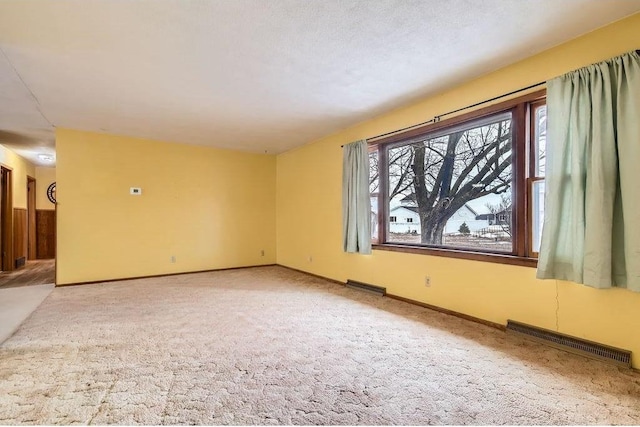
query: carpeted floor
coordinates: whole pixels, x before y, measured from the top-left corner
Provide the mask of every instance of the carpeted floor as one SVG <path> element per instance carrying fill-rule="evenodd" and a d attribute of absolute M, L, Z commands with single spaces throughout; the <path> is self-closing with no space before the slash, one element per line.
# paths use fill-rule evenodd
<path fill-rule="evenodd" d="M 400 302 L 350 289 L 279 267 L 265 267 L 55 289 L 13 337 L 0 346 L 0 424 L 109 424 L 593 424 L 640 424 L 640 375 L 513 337 L 491 328 Z"/>

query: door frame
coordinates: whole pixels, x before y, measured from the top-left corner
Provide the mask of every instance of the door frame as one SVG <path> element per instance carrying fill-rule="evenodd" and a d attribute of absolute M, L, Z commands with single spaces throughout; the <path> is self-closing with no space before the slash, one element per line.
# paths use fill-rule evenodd
<path fill-rule="evenodd" d="M 37 256 L 36 227 L 36 179 L 27 175 L 27 249 L 27 260 L 35 260 Z"/>
<path fill-rule="evenodd" d="M 0 256 L 0 263 L 2 271 L 13 271 L 15 268 L 15 264 L 13 246 L 13 208 L 12 185 L 12 169 L 4 165 L 0 165 Z"/>

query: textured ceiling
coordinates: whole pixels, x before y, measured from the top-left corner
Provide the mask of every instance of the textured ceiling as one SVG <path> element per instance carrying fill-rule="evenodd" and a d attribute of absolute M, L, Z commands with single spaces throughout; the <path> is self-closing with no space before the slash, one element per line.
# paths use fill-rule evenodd
<path fill-rule="evenodd" d="M 290 0 L 223 0 L 201 1 L 177 0 L 1 0 L 0 13 L 0 142 L 26 153 L 53 148 L 52 125 L 71 128 L 252 151 L 278 153 L 313 140 L 409 102 L 516 61 L 640 10 L 639 0 L 334 0 L 312 1 Z"/>

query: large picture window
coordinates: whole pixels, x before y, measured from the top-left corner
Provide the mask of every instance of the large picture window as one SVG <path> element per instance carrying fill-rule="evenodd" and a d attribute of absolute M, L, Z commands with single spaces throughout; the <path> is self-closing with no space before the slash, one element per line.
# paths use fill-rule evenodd
<path fill-rule="evenodd" d="M 370 150 L 373 238 L 376 249 L 403 250 L 488 260 L 509 261 L 529 265 L 535 264 L 544 209 L 544 157 L 546 138 L 546 109 L 542 93 L 534 95 L 402 134 L 378 142 Z"/>

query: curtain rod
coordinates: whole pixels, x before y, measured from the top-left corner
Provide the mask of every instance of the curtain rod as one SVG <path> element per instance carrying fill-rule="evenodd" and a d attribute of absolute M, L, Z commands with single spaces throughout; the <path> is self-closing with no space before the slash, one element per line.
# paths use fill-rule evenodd
<path fill-rule="evenodd" d="M 523 88 L 519 89 L 473 104 L 435 116 L 431 119 L 427 121 L 412 125 L 399 129 L 371 137 L 366 139 L 369 141 L 392 135 L 421 126 L 431 123 L 437 123 L 444 116 L 449 115 L 493 101 L 524 91 L 546 84 L 546 80 Z M 344 148 L 344 145 L 340 146 Z"/>
<path fill-rule="evenodd" d="M 435 116 L 430 120 L 385 133 L 377 135 L 373 137 L 367 138 L 367 141 L 375 140 L 381 138 L 399 133 L 408 130 L 428 124 L 438 122 L 442 117 L 487 103 L 492 101 L 518 93 L 524 91 L 546 84 L 546 80 L 535 84 L 500 95 L 487 100 L 486 100 L 470 105 Z M 640 49 L 636 49 L 635 52 L 640 56 Z M 344 145 L 340 146 L 344 148 Z"/>

